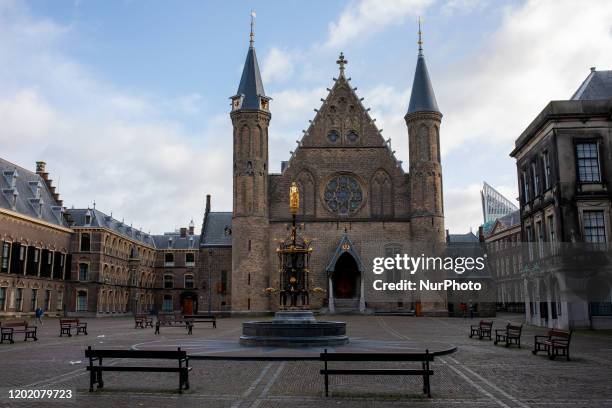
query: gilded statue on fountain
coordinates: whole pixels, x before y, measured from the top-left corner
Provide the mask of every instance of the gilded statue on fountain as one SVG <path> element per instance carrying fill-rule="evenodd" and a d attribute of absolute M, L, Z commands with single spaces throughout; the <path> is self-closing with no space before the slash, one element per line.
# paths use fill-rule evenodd
<path fill-rule="evenodd" d="M 298 226 L 296 223 L 296 217 L 299 210 L 299 190 L 297 184 L 293 182 L 290 188 L 290 194 L 289 201 L 292 220 L 289 237 L 285 240 L 280 242 L 276 251 L 278 255 L 279 263 L 279 283 L 280 305 L 281 309 L 309 309 L 309 271 L 308 267 L 310 255 L 312 251 L 311 241 L 303 238 L 298 235 Z"/>

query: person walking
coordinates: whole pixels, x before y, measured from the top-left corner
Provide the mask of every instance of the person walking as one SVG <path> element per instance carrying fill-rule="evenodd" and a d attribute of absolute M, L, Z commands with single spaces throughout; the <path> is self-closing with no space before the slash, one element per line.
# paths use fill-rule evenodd
<path fill-rule="evenodd" d="M 35 311 L 35 322 L 40 324 L 42 327 L 43 325 L 42 317 L 44 316 L 44 312 L 42 308 L 41 307 L 37 307 Z"/>

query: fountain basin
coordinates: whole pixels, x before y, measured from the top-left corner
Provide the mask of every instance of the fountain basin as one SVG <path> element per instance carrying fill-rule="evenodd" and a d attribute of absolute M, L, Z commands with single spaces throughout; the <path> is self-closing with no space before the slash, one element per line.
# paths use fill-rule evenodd
<path fill-rule="evenodd" d="M 346 323 L 338 321 L 317 321 L 311 311 L 283 311 L 276 313 L 274 319 L 270 321 L 253 321 L 243 323 L 243 333 L 240 339 L 240 344 L 250 346 L 287 347 L 301 347 L 334 346 L 346 344 L 350 341 L 346 333 Z"/>

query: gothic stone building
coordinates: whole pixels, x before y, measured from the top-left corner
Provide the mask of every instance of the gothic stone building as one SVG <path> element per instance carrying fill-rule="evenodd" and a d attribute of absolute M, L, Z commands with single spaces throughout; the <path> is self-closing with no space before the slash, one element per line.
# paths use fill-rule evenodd
<path fill-rule="evenodd" d="M 438 107 L 420 46 L 410 102 L 405 117 L 408 134 L 409 172 L 405 171 L 365 108 L 345 72 L 347 62 L 341 53 L 338 61 L 339 75 L 289 160 L 283 164 L 281 174 L 270 173 L 268 159 L 268 132 L 273 110 L 271 99 L 265 93 L 252 40 L 237 93 L 232 98 L 231 120 L 233 125 L 233 211 L 231 221 L 231 310 L 255 312 L 275 310 L 279 300 L 263 292 L 265 288 L 278 286 L 277 240 L 286 238 L 291 217 L 289 209 L 289 188 L 295 180 L 300 190 L 300 209 L 298 220 L 302 227 L 300 233 L 314 241 L 310 267 L 310 286 L 325 289 L 328 294 L 311 298 L 311 307 L 333 310 L 361 310 L 379 308 L 418 308 L 425 314 L 447 314 L 445 293 L 417 294 L 408 304 L 369 297 L 368 280 L 372 277 L 371 266 L 374 257 L 410 252 L 411 245 L 419 243 L 443 243 L 445 239 L 440 151 L 440 127 L 442 116 Z"/>

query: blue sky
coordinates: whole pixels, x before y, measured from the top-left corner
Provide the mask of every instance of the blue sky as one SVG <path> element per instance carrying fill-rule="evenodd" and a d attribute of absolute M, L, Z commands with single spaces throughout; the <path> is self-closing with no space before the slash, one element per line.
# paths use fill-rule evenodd
<path fill-rule="evenodd" d="M 200 224 L 205 193 L 213 194 L 213 210 L 231 210 L 231 132 L 228 97 L 236 92 L 248 43 L 250 9 L 256 9 L 256 48 L 267 94 L 272 97 L 270 167 L 277 172 L 310 120 L 337 72 L 335 61 L 342 50 L 349 61 L 347 72 L 386 137 L 390 137 L 399 157 L 407 163 L 407 136 L 404 121 L 416 59 L 417 15 L 423 18 L 425 54 L 438 101 L 444 116 L 442 128 L 443 171 L 447 225 L 453 232 L 463 232 L 482 223 L 478 188 L 484 179 L 511 198 L 517 195 L 514 163 L 508 156 L 515 138 L 551 99 L 568 99 L 592 67 L 612 69 L 612 7 L 610 2 L 453 0 L 253 1 L 24 1 L 0 0 L 0 156 L 30 169 L 38 159 L 45 160 L 67 206 L 84 207 L 96 201 L 98 209 L 157 233 L 187 224 L 193 217 Z"/>

